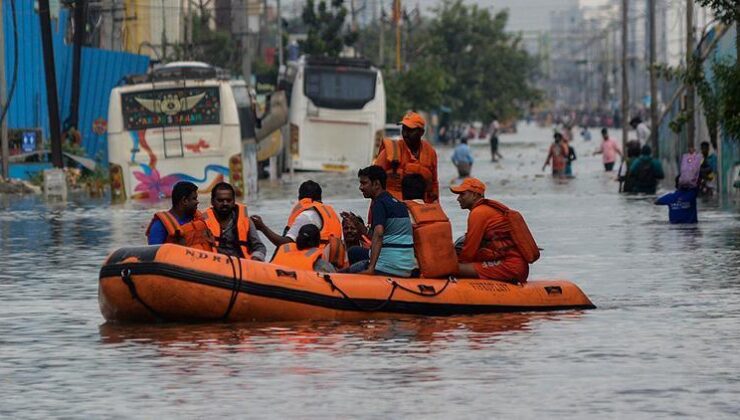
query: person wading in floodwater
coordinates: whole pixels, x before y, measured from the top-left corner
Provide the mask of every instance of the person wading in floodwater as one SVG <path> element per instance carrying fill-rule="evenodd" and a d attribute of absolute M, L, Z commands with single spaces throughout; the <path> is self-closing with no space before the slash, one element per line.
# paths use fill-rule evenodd
<path fill-rule="evenodd" d="M 567 144 L 563 139 L 562 133 L 556 132 L 554 135 L 554 141 L 550 146 L 547 157 L 542 169 L 544 171 L 548 165 L 552 164 L 552 173 L 553 177 L 561 178 L 564 176 L 569 152 Z"/>

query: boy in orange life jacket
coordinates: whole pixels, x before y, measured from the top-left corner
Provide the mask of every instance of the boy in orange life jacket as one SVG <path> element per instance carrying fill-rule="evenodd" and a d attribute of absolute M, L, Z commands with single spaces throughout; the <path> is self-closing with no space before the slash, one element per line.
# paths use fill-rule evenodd
<path fill-rule="evenodd" d="M 266 248 L 260 239 L 258 232 L 248 215 L 246 206 L 235 202 L 235 190 L 231 185 L 225 182 L 220 182 L 214 186 L 211 192 L 211 201 L 212 207 L 205 212 L 204 219 L 210 231 L 216 239 L 218 253 L 240 258 L 247 258 L 258 261 L 265 261 Z"/>
<path fill-rule="evenodd" d="M 157 245 L 167 243 L 173 243 L 204 250 L 211 250 L 213 243 L 213 238 L 197 209 L 198 205 L 198 187 L 190 182 L 179 182 L 174 185 L 171 195 L 172 205 L 170 211 L 162 211 L 155 214 L 146 232 L 148 245 Z"/>
<path fill-rule="evenodd" d="M 396 141 L 388 139 L 384 139 L 374 164 L 383 168 L 387 175 L 387 191 L 398 200 L 402 199 L 401 183 L 404 176 L 413 173 L 421 174 L 425 180 L 427 189 L 425 193 L 424 201 L 431 203 L 437 201 L 439 197 L 439 189 L 437 165 L 437 155 L 433 147 L 427 142 L 421 139 L 424 133 L 425 121 L 420 115 L 414 112 L 409 112 L 401 120 L 403 141 Z"/>
<path fill-rule="evenodd" d="M 312 224 L 308 224 L 301 227 L 294 243 L 290 243 L 282 245 L 277 248 L 275 256 L 271 262 L 275 264 L 305 270 L 313 270 L 319 272 L 336 272 L 335 267 L 327 261 L 326 249 L 323 250 L 319 247 L 321 243 L 320 236 L 320 231 L 318 227 Z"/>
<path fill-rule="evenodd" d="M 462 209 L 470 210 L 467 231 L 463 248 L 458 257 L 459 263 L 458 276 L 462 278 L 484 278 L 515 283 L 525 283 L 529 273 L 529 265 L 519 251 L 511 236 L 511 226 L 506 216 L 488 203 L 484 196 L 486 185 L 476 178 L 467 178 L 459 185 L 450 188 L 452 192 L 458 195 L 458 201 Z"/>

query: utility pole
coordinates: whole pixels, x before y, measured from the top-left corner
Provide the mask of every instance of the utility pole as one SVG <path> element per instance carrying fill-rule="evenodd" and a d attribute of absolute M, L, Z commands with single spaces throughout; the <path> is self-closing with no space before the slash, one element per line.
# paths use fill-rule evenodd
<path fill-rule="evenodd" d="M 3 14 L 0 12 L 0 106 L 5 113 L 5 116 L 0 123 L 0 138 L 2 158 L 2 178 L 7 180 L 9 177 L 9 155 L 8 132 L 7 128 L 8 110 L 6 109 L 9 105 L 7 98 L 7 94 L 5 68 L 5 44 Z M 0 0 L 0 11 L 3 11 L 3 0 Z"/>
<path fill-rule="evenodd" d="M 114 9 L 113 0 L 103 0 L 101 3 L 101 8 L 102 20 L 100 30 L 100 48 L 108 50 L 112 50 L 112 34 L 114 14 Z"/>
<path fill-rule="evenodd" d="M 686 126 L 687 128 L 687 144 L 689 148 L 695 148 L 695 87 L 689 83 L 686 87 L 686 110 L 688 118 Z M 686 65 L 690 72 L 694 59 L 693 55 L 694 45 L 693 34 L 694 30 L 693 25 L 693 19 L 694 11 L 693 4 L 694 0 L 686 0 Z"/>
<path fill-rule="evenodd" d="M 52 163 L 57 168 L 63 168 L 58 99 L 57 94 L 57 87 L 55 71 L 55 64 L 53 49 L 49 0 L 38 0 L 38 11 L 39 15 L 45 68 L 46 91 L 49 121 L 49 129 L 51 140 Z"/>
<path fill-rule="evenodd" d="M 656 63 L 656 0 L 649 0 L 648 8 L 649 40 L 650 98 L 651 139 L 650 138 L 654 156 L 658 157 L 659 147 L 659 138 L 658 134 L 659 128 L 658 113 L 657 104 L 658 106 Z"/>
<path fill-rule="evenodd" d="M 283 29 L 282 25 L 281 4 L 281 0 L 276 0 L 277 2 L 276 6 L 277 20 L 277 26 L 278 48 L 278 66 L 279 72 L 283 65 Z"/>
<path fill-rule="evenodd" d="M 248 86 L 251 85 L 251 47 L 249 41 L 249 0 L 232 0 L 232 8 L 233 12 L 235 8 L 241 12 L 236 14 L 238 32 L 241 45 L 241 65 L 242 75 Z M 237 3 L 237 8 L 233 7 Z"/>
<path fill-rule="evenodd" d="M 193 28 L 192 11 L 192 0 L 185 0 L 187 4 L 185 9 L 183 12 L 184 21 L 183 24 L 183 33 L 185 48 L 185 59 L 191 59 L 192 43 Z"/>
<path fill-rule="evenodd" d="M 622 150 L 626 150 L 628 140 L 629 126 L 629 95 L 628 72 L 628 6 L 629 0 L 622 0 L 622 54 L 621 59 L 622 81 L 621 109 L 622 117 Z"/>
<path fill-rule="evenodd" d="M 402 67 L 401 62 L 401 0 L 394 0 L 394 8 L 393 15 L 395 26 L 395 30 L 396 46 L 395 53 L 396 71 L 400 72 Z"/>
<path fill-rule="evenodd" d="M 71 90 L 70 111 L 69 115 L 64 125 L 64 129 L 68 130 L 72 128 L 78 129 L 79 125 L 80 82 L 81 76 L 82 45 L 84 41 L 85 29 L 85 15 L 87 6 L 85 2 L 78 1 L 73 4 L 73 19 L 74 25 L 73 46 L 73 62 Z"/>
<path fill-rule="evenodd" d="M 385 12 L 381 2 L 381 9 L 380 18 L 378 22 L 379 28 L 379 55 L 378 64 L 381 68 L 384 64 L 385 38 L 384 34 L 385 26 Z"/>

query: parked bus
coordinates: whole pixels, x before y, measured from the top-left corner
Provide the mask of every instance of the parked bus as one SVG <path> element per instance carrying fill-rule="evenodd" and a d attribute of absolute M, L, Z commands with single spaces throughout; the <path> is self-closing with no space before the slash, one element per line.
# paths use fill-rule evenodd
<path fill-rule="evenodd" d="M 374 157 L 382 139 L 385 125 L 385 92 L 381 72 L 364 59 L 304 57 L 288 65 L 283 80 L 286 92 L 290 92 L 289 103 L 290 141 L 288 151 L 294 169 L 305 170 L 341 171 L 354 170 L 369 165 Z"/>
<path fill-rule="evenodd" d="M 126 84 L 113 89 L 110 96 L 108 123 L 108 155 L 110 167 L 112 195 L 114 199 L 157 199 L 169 196 L 174 184 L 180 181 L 189 181 L 198 185 L 201 193 L 209 192 L 214 185 L 221 181 L 231 182 L 240 197 L 245 191 L 245 175 L 242 163 L 242 139 L 254 137 L 256 119 L 251 98 L 244 81 L 230 79 L 225 72 L 203 63 L 191 62 L 181 62 L 165 65 L 145 75 L 129 77 Z"/>

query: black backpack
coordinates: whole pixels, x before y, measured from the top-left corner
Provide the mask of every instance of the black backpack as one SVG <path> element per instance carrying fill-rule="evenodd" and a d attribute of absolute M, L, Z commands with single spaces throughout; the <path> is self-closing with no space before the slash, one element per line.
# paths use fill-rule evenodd
<path fill-rule="evenodd" d="M 638 166 L 633 174 L 634 180 L 633 187 L 636 192 L 645 192 L 654 191 L 656 184 L 656 178 L 653 166 L 652 159 L 643 159 Z"/>

